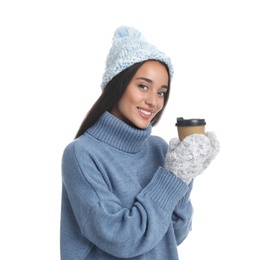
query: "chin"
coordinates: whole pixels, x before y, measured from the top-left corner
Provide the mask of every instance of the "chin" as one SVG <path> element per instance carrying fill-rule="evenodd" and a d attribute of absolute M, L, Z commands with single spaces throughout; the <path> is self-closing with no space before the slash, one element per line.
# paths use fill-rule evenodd
<path fill-rule="evenodd" d="M 141 119 L 136 118 L 138 119 L 130 121 L 129 121 L 128 125 L 129 123 L 129 125 L 139 129 L 144 129 L 148 127 L 151 123 L 151 120 L 154 118 L 144 119 L 139 118 Z"/>
<path fill-rule="evenodd" d="M 144 129 L 148 127 L 150 123 L 150 122 L 146 123 L 142 123 L 134 124 L 134 127 L 141 129 Z"/>

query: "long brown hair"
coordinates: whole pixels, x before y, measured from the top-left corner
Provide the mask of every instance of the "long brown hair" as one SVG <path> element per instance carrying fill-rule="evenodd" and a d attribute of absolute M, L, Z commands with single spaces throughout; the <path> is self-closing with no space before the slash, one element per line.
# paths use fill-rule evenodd
<path fill-rule="evenodd" d="M 125 91 L 128 85 L 132 79 L 139 69 L 145 62 L 136 63 L 121 72 L 112 79 L 106 86 L 100 96 L 91 108 L 87 114 L 80 127 L 75 137 L 76 138 L 83 134 L 86 130 L 96 123 L 96 121 L 100 118 L 103 113 L 107 111 L 111 111 L 114 106 L 118 104 L 118 103 Z M 162 109 L 156 115 L 152 120 L 151 123 L 152 126 L 155 126 L 159 121 L 166 105 L 168 101 L 170 92 L 170 77 L 169 70 L 166 64 L 160 61 L 166 68 L 168 73 L 169 78 L 168 83 L 169 88 L 164 97 L 164 105 Z"/>

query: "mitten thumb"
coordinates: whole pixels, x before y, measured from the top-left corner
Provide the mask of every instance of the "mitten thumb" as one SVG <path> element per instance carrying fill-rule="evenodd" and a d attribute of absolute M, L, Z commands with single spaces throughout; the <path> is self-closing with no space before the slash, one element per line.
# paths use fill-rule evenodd
<path fill-rule="evenodd" d="M 212 158 L 212 160 L 216 157 L 220 150 L 220 144 L 214 132 L 206 132 L 205 135 L 209 138 L 212 149 L 212 153 L 210 157 L 211 160 Z"/>
<path fill-rule="evenodd" d="M 172 151 L 180 144 L 180 140 L 177 138 L 172 138 L 169 142 L 169 146 L 168 151 Z"/>

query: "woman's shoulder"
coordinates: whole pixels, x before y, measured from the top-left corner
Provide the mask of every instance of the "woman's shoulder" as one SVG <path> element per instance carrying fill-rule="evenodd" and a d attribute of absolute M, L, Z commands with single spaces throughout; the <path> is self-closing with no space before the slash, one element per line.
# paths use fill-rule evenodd
<path fill-rule="evenodd" d="M 168 142 L 164 141 L 166 140 L 161 137 L 162 136 L 154 135 L 150 135 L 150 139 L 155 142 L 166 143 Z"/>
<path fill-rule="evenodd" d="M 164 150 L 168 148 L 168 144 L 167 144 L 166 140 L 159 136 L 155 135 L 150 135 L 149 140 L 150 138 L 150 142 L 151 144 Z"/>
<path fill-rule="evenodd" d="M 92 146 L 91 141 L 92 140 L 86 140 L 87 136 L 84 134 L 69 142 L 64 148 L 64 154 L 76 154 L 81 153 L 88 150 L 88 147 Z"/>

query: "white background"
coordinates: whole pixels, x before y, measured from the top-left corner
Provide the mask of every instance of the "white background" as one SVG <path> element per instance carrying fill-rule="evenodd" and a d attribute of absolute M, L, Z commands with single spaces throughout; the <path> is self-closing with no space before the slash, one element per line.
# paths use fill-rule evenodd
<path fill-rule="evenodd" d="M 176 135 L 175 120 L 177 116 L 192 117 L 204 117 L 207 122 L 207 130 L 214 131 L 221 143 L 220 154 L 203 175 L 196 179 L 192 196 L 195 212 L 192 232 L 179 248 L 180 258 L 184 260 L 207 259 L 211 260 L 238 259 L 272 259 L 271 243 L 272 239 L 271 208 L 272 189 L 271 184 L 272 169 L 271 164 L 271 97 L 270 90 L 272 86 L 272 9 L 269 1 L 259 0 L 197 1 L 150 1 L 146 0 L 130 1 L 121 0 L 109 1 L 7 1 L 0 2 L 0 83 L 1 89 L 0 102 L 1 124 L 0 203 L 1 211 L 0 218 L 1 242 L 0 259 L 27 259 L 52 260 L 59 259 L 59 234 L 61 183 L 61 156 L 64 148 L 73 138 L 86 113 L 100 94 L 100 86 L 105 60 L 109 50 L 114 30 L 120 25 L 130 25 L 138 28 L 149 41 L 168 54 L 172 59 L 175 71 L 169 104 L 159 125 L 153 129 L 153 133 L 160 135 L 168 141 Z"/>

